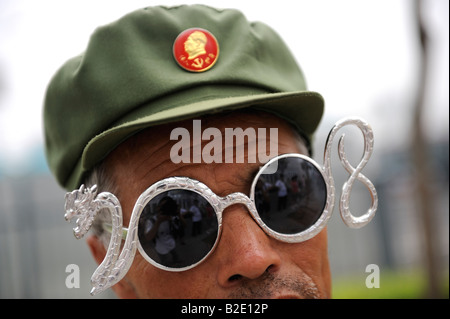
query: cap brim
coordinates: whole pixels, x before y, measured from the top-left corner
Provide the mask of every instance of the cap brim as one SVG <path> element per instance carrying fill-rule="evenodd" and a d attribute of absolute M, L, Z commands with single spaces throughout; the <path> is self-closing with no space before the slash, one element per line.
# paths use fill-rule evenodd
<path fill-rule="evenodd" d="M 211 99 L 193 103 L 181 105 L 145 116 L 128 116 L 125 121 L 103 132 L 92 139 L 85 148 L 82 156 L 66 185 L 73 189 L 78 187 L 84 173 L 95 165 L 126 139 L 144 129 L 152 126 L 174 122 L 201 116 L 207 114 L 211 114 L 250 107 L 272 113 L 290 122 L 300 131 L 307 136 L 311 136 L 319 125 L 324 109 L 324 100 L 319 93 L 308 91 L 298 92 L 268 93 L 254 95 Z M 145 114 L 145 108 L 149 107 L 149 113 L 153 108 L 150 102 L 149 104 L 140 108 L 139 114 Z"/>

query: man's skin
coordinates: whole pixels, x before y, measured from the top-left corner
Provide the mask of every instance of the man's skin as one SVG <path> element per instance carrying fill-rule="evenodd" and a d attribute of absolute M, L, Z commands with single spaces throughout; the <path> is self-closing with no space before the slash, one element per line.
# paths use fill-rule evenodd
<path fill-rule="evenodd" d="M 328 258 L 326 229 L 310 240 L 296 244 L 290 244 L 279 241 L 267 235 L 252 218 L 246 207 L 238 204 L 228 207 L 223 214 L 223 231 L 219 242 L 215 250 L 203 263 L 192 269 L 181 272 L 170 272 L 158 269 L 150 264 L 137 252 L 133 264 L 124 279 L 112 288 L 120 298 L 299 298 L 331 298 L 331 277 Z M 184 127 L 190 131 L 192 138 L 192 119 L 181 122 L 163 125 L 148 129 L 129 139 L 108 155 L 105 165 L 119 189 L 118 197 L 122 205 L 124 217 L 124 226 L 128 225 L 133 207 L 140 194 L 156 181 L 172 176 L 186 176 L 203 182 L 219 196 L 225 196 L 238 191 L 249 195 L 252 180 L 262 163 L 184 163 L 174 164 L 170 158 L 170 150 L 177 141 L 170 140 L 170 132 L 177 127 Z M 278 154 L 295 153 L 308 154 L 307 150 L 299 136 L 287 122 L 273 115 L 257 112 L 235 112 L 201 118 L 202 130 L 211 127 L 218 128 L 225 137 L 225 128 L 247 127 L 266 128 L 266 147 L 269 152 L 269 128 L 278 128 Z M 101 263 L 106 253 L 105 246 L 93 235 L 87 240 L 96 262 Z M 211 141 L 202 141 L 203 146 Z M 223 153 L 226 143 L 222 143 Z"/>

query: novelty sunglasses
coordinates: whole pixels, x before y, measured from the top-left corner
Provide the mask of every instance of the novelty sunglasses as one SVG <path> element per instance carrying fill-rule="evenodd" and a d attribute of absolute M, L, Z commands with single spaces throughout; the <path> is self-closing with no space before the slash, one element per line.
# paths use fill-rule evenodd
<path fill-rule="evenodd" d="M 91 294 L 100 292 L 115 284 L 124 277 L 131 265 L 137 250 L 150 263 L 156 267 L 168 271 L 185 271 L 196 266 L 205 260 L 211 254 L 219 243 L 223 227 L 222 220 L 224 210 L 233 205 L 242 205 L 246 207 L 252 218 L 267 235 L 277 240 L 288 243 L 300 243 L 317 235 L 326 225 L 333 210 L 335 199 L 335 191 L 330 158 L 331 145 L 336 133 L 341 127 L 351 124 L 356 125 L 363 133 L 365 146 L 362 160 L 355 169 L 346 158 L 342 136 L 338 145 L 340 161 L 351 176 L 343 187 L 340 202 L 341 217 L 350 228 L 359 228 L 367 224 L 373 218 L 378 204 L 377 193 L 372 183 L 361 172 L 371 155 L 373 148 L 373 135 L 370 126 L 361 119 L 347 119 L 337 123 L 330 132 L 326 143 L 323 168 L 308 156 L 297 154 L 283 154 L 273 158 L 260 168 L 253 180 L 248 195 L 238 192 L 221 197 L 214 193 L 206 184 L 188 177 L 169 177 L 154 183 L 140 195 L 134 206 L 128 229 L 122 226 L 122 212 L 119 200 L 112 193 L 104 192 L 97 195 L 97 187 L 86 188 L 82 185 L 80 189 L 66 194 L 66 220 L 78 217 L 74 235 L 80 239 L 89 229 L 98 211 L 105 208 L 111 213 L 111 223 L 103 225 L 104 229 L 112 234 L 107 253 L 104 260 L 93 274 L 91 281 L 94 287 Z M 371 208 L 363 215 L 356 218 L 349 210 L 349 204 L 351 188 L 357 179 L 368 188 L 372 198 Z M 125 238 L 121 253 L 120 248 Z"/>

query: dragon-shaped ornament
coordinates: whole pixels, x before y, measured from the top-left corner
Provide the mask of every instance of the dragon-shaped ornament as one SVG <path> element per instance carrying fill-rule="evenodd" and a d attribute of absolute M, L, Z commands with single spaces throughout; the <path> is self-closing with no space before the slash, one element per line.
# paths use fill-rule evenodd
<path fill-rule="evenodd" d="M 69 221 L 76 218 L 76 226 L 73 230 L 76 238 L 80 239 L 86 234 L 92 225 L 97 213 L 102 209 L 107 209 L 110 213 L 112 220 L 112 228 L 110 241 L 106 256 L 91 278 L 91 283 L 93 287 L 90 294 L 94 295 L 99 293 L 110 287 L 122 279 L 131 265 L 136 249 L 136 239 L 130 240 L 133 236 L 127 236 L 127 240 L 120 255 L 119 254 L 123 234 L 122 227 L 122 211 L 119 201 L 113 194 L 106 192 L 101 193 L 97 195 L 97 186 L 95 185 L 90 188 L 81 185 L 80 189 L 67 193 L 65 197 L 65 219 Z"/>

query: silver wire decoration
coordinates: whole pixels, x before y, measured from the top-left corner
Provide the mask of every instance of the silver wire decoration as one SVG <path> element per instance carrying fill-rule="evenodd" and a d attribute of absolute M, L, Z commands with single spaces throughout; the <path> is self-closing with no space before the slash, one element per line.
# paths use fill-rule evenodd
<path fill-rule="evenodd" d="M 377 192 L 371 181 L 365 176 L 361 172 L 367 163 L 373 151 L 373 132 L 371 128 L 364 120 L 357 118 L 349 118 L 337 122 L 330 132 L 327 139 L 324 152 L 324 166 L 320 166 L 309 157 L 298 154 L 286 154 L 278 156 L 266 163 L 260 173 L 269 165 L 282 157 L 298 157 L 308 161 L 315 165 L 321 173 L 327 185 L 327 202 L 321 216 L 313 226 L 299 234 L 282 234 L 272 230 L 261 220 L 254 203 L 254 188 L 259 175 L 255 177 L 251 190 L 250 197 L 241 193 L 234 193 L 221 198 L 214 193 L 203 183 L 184 177 L 169 177 L 154 184 L 141 194 L 134 207 L 128 228 L 123 228 L 122 211 L 119 200 L 112 193 L 104 192 L 97 195 L 97 185 L 87 189 L 83 184 L 79 189 L 66 194 L 65 199 L 65 218 L 69 221 L 76 218 L 75 236 L 78 240 L 88 232 L 99 210 L 106 208 L 110 212 L 112 220 L 111 231 L 111 237 L 105 258 L 91 277 L 92 295 L 99 293 L 120 281 L 126 274 L 131 266 L 138 248 L 144 257 L 155 266 L 170 271 L 182 271 L 192 268 L 204 260 L 207 256 L 197 263 L 179 270 L 170 269 L 153 262 L 150 258 L 146 258 L 138 239 L 138 225 L 141 212 L 147 203 L 153 198 L 159 194 L 172 189 L 186 189 L 199 193 L 206 199 L 216 211 L 219 226 L 222 222 L 222 212 L 226 207 L 239 203 L 245 205 L 256 222 L 267 234 L 279 240 L 290 243 L 300 242 L 311 238 L 318 234 L 325 226 L 331 216 L 335 201 L 335 188 L 331 165 L 331 153 L 333 141 L 338 131 L 344 126 L 353 125 L 357 126 L 363 134 L 364 140 L 364 151 L 362 159 L 355 169 L 347 159 L 344 147 L 344 135 L 339 139 L 338 152 L 340 161 L 350 176 L 343 186 L 339 205 L 341 216 L 345 224 L 351 228 L 360 228 L 369 223 L 376 213 L 378 202 Z M 351 190 L 356 180 L 360 181 L 367 187 L 372 199 L 371 205 L 365 214 L 357 217 L 352 214 L 349 207 Z M 121 252 L 120 249 L 125 232 L 126 238 Z"/>
<path fill-rule="evenodd" d="M 370 222 L 375 215 L 378 205 L 378 198 L 376 190 L 371 181 L 365 176 L 361 172 L 368 162 L 372 154 L 374 142 L 373 130 L 369 124 L 360 118 L 349 118 L 338 121 L 329 133 L 326 144 L 324 154 L 324 170 L 329 179 L 330 187 L 334 188 L 334 180 L 332 176 L 331 157 L 332 143 L 338 131 L 344 126 L 353 125 L 357 126 L 362 132 L 364 139 L 364 152 L 360 162 L 355 169 L 349 162 L 346 157 L 344 146 L 344 134 L 340 137 L 338 145 L 338 154 L 341 163 L 350 175 L 348 180 L 344 183 L 339 203 L 340 213 L 343 220 L 346 225 L 351 228 L 361 228 Z M 366 186 L 371 196 L 372 201 L 371 206 L 363 216 L 355 217 L 350 211 L 350 198 L 352 187 L 357 179 Z"/>

